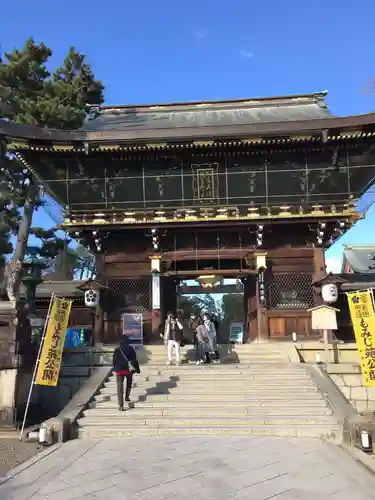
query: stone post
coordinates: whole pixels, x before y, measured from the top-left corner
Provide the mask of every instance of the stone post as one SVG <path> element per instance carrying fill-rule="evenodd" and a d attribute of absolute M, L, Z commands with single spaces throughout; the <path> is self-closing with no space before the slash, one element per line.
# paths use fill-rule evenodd
<path fill-rule="evenodd" d="M 16 405 L 17 379 L 18 371 L 20 364 L 16 339 L 17 335 L 17 314 L 16 310 L 11 302 L 0 302 L 0 423 L 11 425 L 14 423 L 16 415 Z"/>

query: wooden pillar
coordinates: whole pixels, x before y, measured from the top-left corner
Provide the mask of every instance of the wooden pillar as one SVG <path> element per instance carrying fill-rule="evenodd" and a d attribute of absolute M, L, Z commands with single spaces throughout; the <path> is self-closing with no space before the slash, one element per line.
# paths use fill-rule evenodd
<path fill-rule="evenodd" d="M 315 247 L 313 253 L 314 267 L 313 282 L 317 281 L 323 278 L 326 274 L 325 260 L 324 249 L 320 247 Z M 314 304 L 317 306 L 323 304 L 324 302 L 321 295 L 318 290 L 314 286 Z"/>
<path fill-rule="evenodd" d="M 313 252 L 314 266 L 314 272 L 313 281 L 318 280 L 323 278 L 326 274 L 325 260 L 324 249 L 320 247 L 316 247 Z"/>
<path fill-rule="evenodd" d="M 255 266 L 258 272 L 256 279 L 256 299 L 257 313 L 258 335 L 258 341 L 261 342 L 268 341 L 269 337 L 269 330 L 268 317 L 267 304 L 266 281 L 267 262 L 266 262 L 267 252 L 258 251 L 254 253 L 255 262 Z"/>
<path fill-rule="evenodd" d="M 103 342 L 104 332 L 104 314 L 102 309 L 100 305 L 95 308 L 95 311 L 93 311 L 94 315 L 93 324 L 93 328 L 92 345 L 95 345 L 95 342 Z"/>
<path fill-rule="evenodd" d="M 95 345 L 96 342 L 103 342 L 104 338 L 104 313 L 102 308 L 100 304 L 95 308 L 94 315 L 92 326 L 92 345 Z M 96 254 L 95 256 L 97 273 L 96 280 L 99 284 L 105 285 L 105 260 L 103 254 Z M 102 294 L 103 290 L 98 293 Z"/>
<path fill-rule="evenodd" d="M 258 313 L 257 309 L 256 286 L 256 276 L 251 273 L 244 281 L 244 294 L 245 322 L 245 329 L 244 342 L 250 343 L 257 340 L 258 334 Z"/>
<path fill-rule="evenodd" d="M 103 332 L 101 342 L 104 343 L 105 339 L 108 338 L 108 326 L 109 328 L 108 321 L 108 315 L 109 314 L 105 313 L 103 315 Z"/>
<path fill-rule="evenodd" d="M 265 280 L 265 270 L 261 269 L 258 274 L 256 280 L 256 298 L 257 308 L 258 336 L 258 340 L 261 342 L 268 341 L 269 337 L 269 332 L 268 315 L 266 295 Z"/>

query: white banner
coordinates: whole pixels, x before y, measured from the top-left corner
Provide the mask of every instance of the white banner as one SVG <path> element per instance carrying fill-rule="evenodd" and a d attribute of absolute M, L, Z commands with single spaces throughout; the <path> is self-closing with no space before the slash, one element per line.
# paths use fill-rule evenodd
<path fill-rule="evenodd" d="M 156 274 L 155 273 L 152 277 L 152 309 L 155 310 L 160 310 L 160 276 Z"/>

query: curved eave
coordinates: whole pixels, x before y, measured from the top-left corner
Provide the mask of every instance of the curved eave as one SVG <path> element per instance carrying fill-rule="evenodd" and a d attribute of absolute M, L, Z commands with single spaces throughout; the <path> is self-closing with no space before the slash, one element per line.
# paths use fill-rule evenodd
<path fill-rule="evenodd" d="M 308 140 L 320 137 L 325 141 L 339 138 L 354 137 L 372 134 L 375 124 L 375 113 L 370 114 L 333 118 L 309 120 L 260 123 L 245 125 L 203 127 L 188 127 L 161 129 L 96 131 L 92 132 L 78 131 L 63 131 L 27 125 L 22 125 L 0 120 L 0 136 L 4 136 L 12 146 L 14 150 L 33 149 L 62 151 L 82 151 L 85 147 L 94 148 L 120 146 L 144 145 L 146 148 L 149 143 L 162 147 L 167 144 L 172 145 L 189 142 L 200 142 L 206 144 L 230 141 L 247 142 L 252 143 L 266 141 L 270 138 Z"/>

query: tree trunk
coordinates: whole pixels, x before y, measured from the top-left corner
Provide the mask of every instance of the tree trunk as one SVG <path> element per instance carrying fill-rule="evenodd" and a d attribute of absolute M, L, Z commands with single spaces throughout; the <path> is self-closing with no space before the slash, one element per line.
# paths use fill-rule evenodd
<path fill-rule="evenodd" d="M 13 297 L 17 300 L 19 300 L 21 280 L 22 280 L 22 265 L 26 254 L 28 238 L 30 232 L 36 199 L 36 187 L 34 184 L 30 184 L 27 190 L 27 195 L 25 198 L 25 203 L 23 209 L 23 213 L 17 235 L 16 243 L 12 258 L 9 264 L 9 270 L 7 274 L 8 283 L 7 290 L 12 289 Z M 8 300 L 13 300 L 10 296 Z"/>

